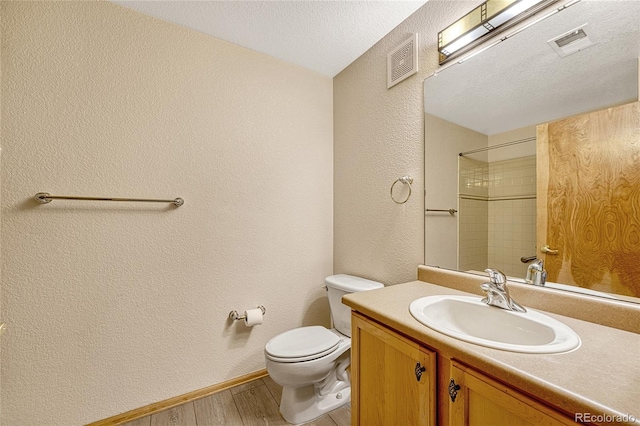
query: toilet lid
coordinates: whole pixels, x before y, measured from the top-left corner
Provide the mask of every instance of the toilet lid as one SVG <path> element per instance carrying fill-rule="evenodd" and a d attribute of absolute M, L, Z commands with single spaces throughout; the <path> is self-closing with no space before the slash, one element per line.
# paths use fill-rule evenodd
<path fill-rule="evenodd" d="M 311 326 L 293 329 L 280 334 L 266 343 L 265 350 L 268 355 L 279 358 L 300 358 L 329 353 L 337 347 L 340 341 L 339 337 L 324 327 L 320 326 Z"/>

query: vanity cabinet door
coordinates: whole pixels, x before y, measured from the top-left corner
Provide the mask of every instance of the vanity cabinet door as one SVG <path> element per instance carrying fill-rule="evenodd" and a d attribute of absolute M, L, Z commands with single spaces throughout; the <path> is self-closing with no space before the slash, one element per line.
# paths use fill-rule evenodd
<path fill-rule="evenodd" d="M 450 399 L 449 404 L 449 426 L 457 426 L 468 425 L 473 426 L 506 425 L 512 426 L 529 425 L 577 425 L 573 420 L 525 395 L 490 378 L 470 368 L 452 361 L 451 378 L 453 382 L 448 383 Z"/>
<path fill-rule="evenodd" d="M 352 314 L 352 425 L 372 426 L 381 425 L 401 425 L 406 426 L 415 425 L 428 426 L 435 425 L 436 405 L 436 354 L 414 342 L 356 313 Z"/>

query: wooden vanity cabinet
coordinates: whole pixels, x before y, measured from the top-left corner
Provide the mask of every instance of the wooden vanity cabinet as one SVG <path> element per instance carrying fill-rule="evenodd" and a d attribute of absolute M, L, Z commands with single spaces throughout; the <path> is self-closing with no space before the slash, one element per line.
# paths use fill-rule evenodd
<path fill-rule="evenodd" d="M 475 425 L 507 425 L 511 426 L 540 425 L 576 425 L 574 421 L 516 390 L 496 381 L 477 371 L 452 360 L 451 365 L 451 381 L 446 384 L 449 398 L 449 419 L 448 424 L 452 426 Z"/>
<path fill-rule="evenodd" d="M 456 361 L 443 356 L 353 311 L 352 318 L 352 359 L 351 363 L 352 385 L 352 399 L 351 406 L 353 426 L 378 426 L 403 425 L 434 426 L 438 424 L 451 426 L 540 425 L 576 425 L 573 420 L 524 394 Z M 441 412 L 436 412 L 436 401 Z"/>
<path fill-rule="evenodd" d="M 381 425 L 405 425 L 436 426 L 436 356 L 434 352 L 356 313 L 352 313 L 352 345 L 351 364 L 352 400 L 351 404 L 352 418 L 352 425 L 372 426 Z"/>

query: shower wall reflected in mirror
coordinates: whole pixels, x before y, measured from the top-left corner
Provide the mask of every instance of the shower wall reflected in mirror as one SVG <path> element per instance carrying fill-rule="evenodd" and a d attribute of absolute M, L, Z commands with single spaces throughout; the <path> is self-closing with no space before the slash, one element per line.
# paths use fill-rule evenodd
<path fill-rule="evenodd" d="M 482 271 L 490 266 L 499 269 L 509 276 L 524 279 L 528 265 L 521 258 L 534 259 L 536 254 L 536 150 L 535 127 L 531 127 L 487 137 L 486 147 L 460 153 L 458 159 L 458 266 L 460 270 L 473 271 Z"/>

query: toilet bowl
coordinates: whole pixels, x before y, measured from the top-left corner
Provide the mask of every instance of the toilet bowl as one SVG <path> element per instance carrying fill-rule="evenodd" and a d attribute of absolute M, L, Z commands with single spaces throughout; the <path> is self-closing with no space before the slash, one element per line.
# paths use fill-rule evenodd
<path fill-rule="evenodd" d="M 381 283 L 343 274 L 329 277 L 325 280 L 334 328 L 328 329 L 322 326 L 301 327 L 284 332 L 272 338 L 265 346 L 266 368 L 271 378 L 283 387 L 280 411 L 286 421 L 293 424 L 298 424 L 310 421 L 350 401 L 350 381 L 347 369 L 350 365 L 351 329 L 351 309 L 342 303 L 341 299 L 344 294 L 384 287 Z"/>

